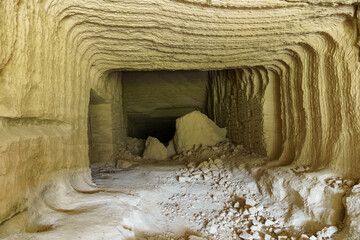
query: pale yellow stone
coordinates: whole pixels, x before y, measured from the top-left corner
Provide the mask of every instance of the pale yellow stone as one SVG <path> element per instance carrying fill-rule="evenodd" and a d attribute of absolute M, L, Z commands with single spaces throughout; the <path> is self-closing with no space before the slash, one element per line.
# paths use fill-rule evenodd
<path fill-rule="evenodd" d="M 175 1 L 165 0 L 133 1 L 85 1 L 81 0 L 59 1 L 27 1 L 1 0 L 0 8 L 0 223 L 26 208 L 29 201 L 55 176 L 66 178 L 76 170 L 89 167 L 88 126 L 88 117 L 90 89 L 95 89 L 108 103 L 121 102 L 121 87 L 115 88 L 121 77 L 109 73 L 116 70 L 192 70 L 237 69 L 227 84 L 222 83 L 214 88 L 212 115 L 215 121 L 229 127 L 230 138 L 242 143 L 244 147 L 278 160 L 276 164 L 308 165 L 315 169 L 328 168 L 337 170 L 347 176 L 358 177 L 360 169 L 360 90 L 360 81 L 358 39 L 358 23 L 353 0 L 261 0 L 257 1 L 243 0 L 195 0 Z M 126 121 L 113 128 L 115 132 L 112 144 L 120 146 L 126 127 Z M 244 116 L 245 121 L 224 119 L 224 112 L 231 107 L 234 116 Z M 241 107 L 228 101 L 243 100 L 246 113 L 241 111 Z M 119 108 L 112 119 L 123 119 L 123 114 Z M 259 108 L 252 111 L 254 101 Z M 105 147 L 107 154 L 114 150 Z M 256 120 L 255 126 L 249 123 Z M 270 107 L 272 101 L 276 106 Z"/>

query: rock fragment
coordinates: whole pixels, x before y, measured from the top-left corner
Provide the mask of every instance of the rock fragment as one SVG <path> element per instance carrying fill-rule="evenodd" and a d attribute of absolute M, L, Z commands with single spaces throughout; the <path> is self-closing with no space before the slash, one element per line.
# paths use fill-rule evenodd
<path fill-rule="evenodd" d="M 145 146 L 145 150 L 143 156 L 144 159 L 161 160 L 165 160 L 167 157 L 168 152 L 165 146 L 156 138 L 149 136 L 146 141 Z"/>
<path fill-rule="evenodd" d="M 245 202 L 245 204 L 250 206 L 254 206 L 258 203 L 257 202 L 251 199 L 247 198 Z"/>
<path fill-rule="evenodd" d="M 220 128 L 211 120 L 205 115 L 198 111 L 194 111 L 181 117 L 176 120 L 176 132 L 174 138 L 175 147 L 178 154 L 188 150 L 193 149 L 194 145 L 211 146 L 217 144 L 217 143 L 226 139 L 226 128 Z"/>
<path fill-rule="evenodd" d="M 128 168 L 132 166 L 133 164 L 130 162 L 123 160 L 119 160 L 117 163 L 117 167 L 120 168 Z"/>
<path fill-rule="evenodd" d="M 189 240 L 208 240 L 206 238 L 200 237 L 194 235 L 190 235 L 188 239 Z"/>
<path fill-rule="evenodd" d="M 254 239 L 252 235 L 244 231 L 244 232 L 241 233 L 239 237 L 243 239 L 250 240 Z"/>

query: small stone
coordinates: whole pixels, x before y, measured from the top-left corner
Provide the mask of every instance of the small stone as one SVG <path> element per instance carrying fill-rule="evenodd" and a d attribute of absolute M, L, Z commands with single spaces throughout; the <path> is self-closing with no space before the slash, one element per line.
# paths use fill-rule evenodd
<path fill-rule="evenodd" d="M 201 175 L 199 174 L 197 174 L 192 176 L 194 177 L 192 178 L 199 179 L 201 178 Z"/>
<path fill-rule="evenodd" d="M 133 164 L 130 162 L 123 160 L 120 161 L 119 162 L 118 160 L 117 167 L 122 168 L 128 168 L 132 166 Z"/>
<path fill-rule="evenodd" d="M 214 164 L 211 164 L 209 165 L 210 169 L 218 169 L 218 166 Z"/>
<path fill-rule="evenodd" d="M 250 208 L 249 209 L 249 213 L 253 215 L 257 213 L 257 208 L 256 207 L 252 207 Z"/>
<path fill-rule="evenodd" d="M 207 175 L 203 175 L 204 182 L 205 181 L 207 181 L 211 179 L 211 177 Z"/>
<path fill-rule="evenodd" d="M 188 165 L 187 163 L 187 167 L 190 168 L 195 168 L 196 167 L 196 163 L 194 162 L 190 162 Z"/>
<path fill-rule="evenodd" d="M 253 235 L 253 239 L 256 240 L 261 240 L 262 239 L 259 233 L 260 232 L 254 232 Z"/>
<path fill-rule="evenodd" d="M 280 234 L 282 231 L 282 229 L 274 229 L 274 233 L 276 234 Z"/>
<path fill-rule="evenodd" d="M 271 226 L 275 224 L 276 223 L 271 220 L 267 219 L 265 223 L 265 226 Z"/>
<path fill-rule="evenodd" d="M 346 185 L 349 187 L 351 187 L 356 183 L 352 180 L 346 180 Z"/>
<path fill-rule="evenodd" d="M 209 228 L 209 233 L 213 234 L 217 232 L 217 230 L 218 230 L 216 225 L 211 225 L 210 230 Z"/>
<path fill-rule="evenodd" d="M 206 161 L 204 161 L 202 162 L 198 165 L 199 170 L 200 169 L 204 167 L 206 168 L 209 167 L 209 163 Z"/>
<path fill-rule="evenodd" d="M 255 201 L 251 199 L 248 199 L 247 197 L 245 204 L 251 206 L 255 206 L 257 204 L 256 201 Z"/>
<path fill-rule="evenodd" d="M 352 190 L 353 193 L 360 193 L 360 184 L 356 185 L 355 185 Z"/>
<path fill-rule="evenodd" d="M 313 234 L 310 238 L 310 240 L 317 240 L 317 236 L 316 238 Z"/>
<path fill-rule="evenodd" d="M 306 234 L 302 234 L 300 238 L 300 240 L 309 240 L 310 239 Z"/>
<path fill-rule="evenodd" d="M 237 202 L 234 204 L 234 208 L 238 209 L 240 206 L 239 202 Z"/>
<path fill-rule="evenodd" d="M 258 212 L 263 211 L 264 207 L 261 205 L 257 207 L 257 210 Z"/>
<path fill-rule="evenodd" d="M 335 234 L 338 230 L 339 229 L 335 226 L 329 226 L 331 227 L 326 227 L 322 230 L 317 233 L 318 236 L 320 237 L 327 238 L 331 238 L 331 236 Z"/>
<path fill-rule="evenodd" d="M 335 183 L 337 186 L 341 186 L 343 182 L 341 181 L 343 180 L 336 180 Z"/>
<path fill-rule="evenodd" d="M 283 235 L 284 236 L 278 236 L 278 240 L 287 240 L 287 236 Z"/>
<path fill-rule="evenodd" d="M 268 234 L 265 234 L 264 240 L 271 240 L 272 238 L 272 236 Z"/>
<path fill-rule="evenodd" d="M 180 176 L 178 178 L 178 182 L 181 183 L 187 182 L 186 181 L 186 177 Z"/>
<path fill-rule="evenodd" d="M 261 225 L 254 225 L 250 227 L 250 228 L 252 232 L 261 231 L 262 227 Z"/>
<path fill-rule="evenodd" d="M 250 234 L 246 232 L 242 232 L 239 237 L 247 240 L 252 240 L 253 238 L 254 237 Z"/>
<path fill-rule="evenodd" d="M 204 172 L 200 171 L 195 171 L 191 173 L 194 175 L 202 174 Z"/>
<path fill-rule="evenodd" d="M 220 159 L 215 159 L 214 162 L 214 164 L 218 166 L 219 167 L 223 165 L 223 161 Z"/>
<path fill-rule="evenodd" d="M 205 174 L 210 172 L 210 169 L 209 168 L 205 168 L 205 167 L 200 170 Z"/>
<path fill-rule="evenodd" d="M 247 216 L 249 215 L 249 211 L 246 209 L 245 209 L 242 215 Z"/>
<path fill-rule="evenodd" d="M 206 238 L 200 237 L 194 235 L 190 235 L 188 239 L 189 240 L 208 240 Z"/>

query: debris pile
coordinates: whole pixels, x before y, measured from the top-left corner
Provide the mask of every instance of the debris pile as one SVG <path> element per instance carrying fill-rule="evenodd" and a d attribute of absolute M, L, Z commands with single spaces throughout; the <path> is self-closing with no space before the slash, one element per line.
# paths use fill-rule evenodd
<path fill-rule="evenodd" d="M 115 161 L 117 169 L 118 168 L 126 168 L 130 167 L 135 163 L 141 161 L 142 158 L 139 156 L 133 155 L 130 150 L 129 150 L 126 148 L 119 148 L 119 149 L 115 157 Z"/>
<path fill-rule="evenodd" d="M 325 180 L 327 184 L 328 185 L 333 188 L 336 189 L 350 188 L 350 187 L 354 186 L 355 182 L 354 180 L 348 179 L 343 179 L 339 177 L 332 177 L 334 178 L 329 178 Z"/>
<path fill-rule="evenodd" d="M 197 145 L 190 149 L 172 157 L 173 160 L 182 161 L 189 163 L 194 162 L 194 164 L 198 164 L 202 161 L 207 160 L 210 158 L 215 159 L 228 159 L 232 158 L 243 159 L 249 157 L 256 157 L 260 156 L 256 154 L 252 154 L 246 150 L 244 148 L 242 145 L 235 145 L 229 141 L 225 140 L 216 144 L 215 146 L 203 146 Z"/>
<path fill-rule="evenodd" d="M 336 226 L 325 227 L 325 228 L 313 235 L 301 234 L 301 235 L 290 233 L 285 225 L 273 217 L 266 216 L 269 214 L 264 213 L 264 206 L 249 198 L 245 199 L 238 198 L 239 200 L 232 202 L 226 204 L 223 210 L 219 211 L 217 215 L 206 224 L 205 230 L 216 238 L 217 234 L 225 229 L 229 229 L 232 231 L 233 239 L 260 240 L 320 240 L 331 239 L 331 236 L 337 232 L 338 230 Z"/>
<path fill-rule="evenodd" d="M 145 144 L 146 140 L 142 139 L 135 138 L 129 137 L 128 136 L 125 140 L 126 148 L 128 150 L 133 154 L 131 155 L 138 156 L 142 156 L 145 149 Z"/>
<path fill-rule="evenodd" d="M 201 180 L 207 181 L 211 179 L 216 180 L 220 180 L 223 178 L 230 178 L 231 176 L 231 172 L 223 167 L 223 161 L 220 159 L 216 159 L 214 160 L 210 158 L 209 157 L 208 161 L 204 161 L 199 164 L 197 167 L 195 162 L 190 162 L 187 166 L 188 168 L 181 169 L 181 170 L 177 172 L 177 177 L 179 182 L 181 183 L 186 182 L 190 182 L 194 181 Z"/>

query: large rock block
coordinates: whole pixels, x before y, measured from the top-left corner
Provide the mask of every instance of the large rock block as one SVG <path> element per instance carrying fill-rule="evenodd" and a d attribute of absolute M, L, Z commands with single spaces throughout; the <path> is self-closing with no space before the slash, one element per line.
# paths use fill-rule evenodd
<path fill-rule="evenodd" d="M 164 160 L 167 158 L 167 148 L 156 138 L 149 136 L 146 141 L 145 146 L 145 150 L 143 156 L 144 159 Z"/>
<path fill-rule="evenodd" d="M 220 128 L 211 120 L 205 115 L 198 111 L 194 111 L 177 119 L 176 122 L 176 132 L 174 137 L 174 141 L 177 153 L 180 153 L 187 150 L 192 149 L 196 145 L 209 146 L 214 145 L 219 142 L 225 140 L 226 136 L 226 128 Z"/>

